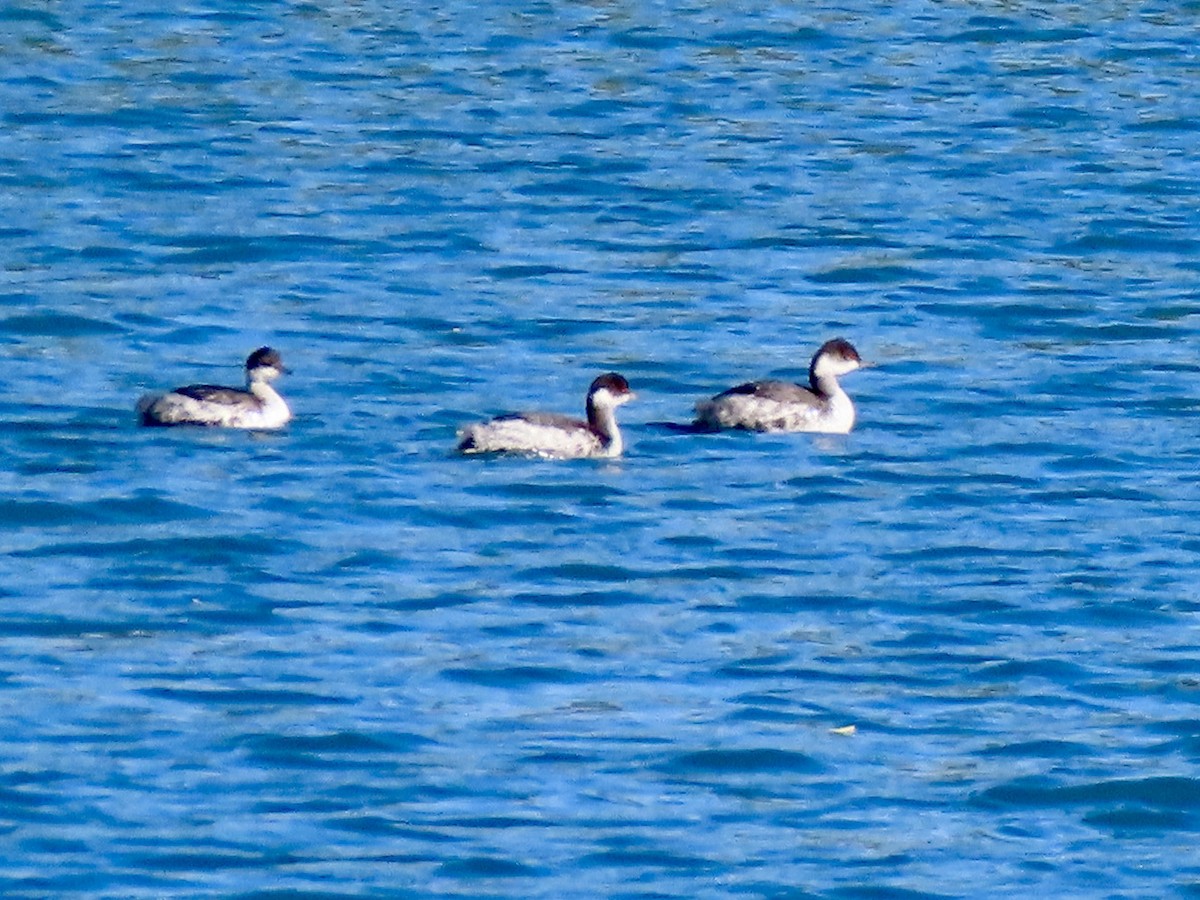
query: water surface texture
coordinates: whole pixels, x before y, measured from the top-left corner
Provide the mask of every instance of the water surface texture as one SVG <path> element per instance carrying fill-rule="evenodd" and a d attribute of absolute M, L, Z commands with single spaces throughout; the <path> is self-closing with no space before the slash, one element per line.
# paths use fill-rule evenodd
<path fill-rule="evenodd" d="M 0 551 L 0 892 L 9 897 L 731 897 L 1195 896 L 1200 893 L 1200 285 L 1200 5 L 1193 3 L 513 3 L 17 3 L 0 9 Z M 688 421 L 694 400 L 751 377 L 804 378 L 812 349 L 834 335 L 850 339 L 875 366 L 846 378 L 860 421 L 850 436 L 677 434 L 654 423 Z M 587 383 L 609 369 L 626 374 L 640 398 L 620 411 L 630 449 L 618 462 L 459 459 L 451 452 L 459 423 L 516 408 L 580 412 Z M 194 382 L 237 383 L 246 353 L 269 342 L 294 369 L 280 384 L 297 418 L 278 434 L 138 429 L 132 407 L 141 392 Z"/>

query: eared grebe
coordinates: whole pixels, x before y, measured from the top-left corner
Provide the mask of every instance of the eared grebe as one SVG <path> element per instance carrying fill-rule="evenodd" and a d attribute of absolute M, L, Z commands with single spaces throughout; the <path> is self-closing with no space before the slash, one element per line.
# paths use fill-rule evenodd
<path fill-rule="evenodd" d="M 615 416 L 615 409 L 635 397 L 624 377 L 615 373 L 608 373 L 595 378 L 590 387 L 586 399 L 587 422 L 552 413 L 527 413 L 506 415 L 466 426 L 459 431 L 458 450 L 464 453 L 514 452 L 557 458 L 614 457 L 622 454 L 623 444 Z"/>
<path fill-rule="evenodd" d="M 848 434 L 855 421 L 855 410 L 852 402 L 836 379 L 859 368 L 863 364 L 856 349 L 847 341 L 838 338 L 826 342 L 817 350 L 810 363 L 808 388 L 787 382 L 769 380 L 746 383 L 697 403 L 695 428 L 708 430 L 739 429 L 758 431 L 790 431 Z"/>
<path fill-rule="evenodd" d="M 291 417 L 290 408 L 269 383 L 286 371 L 279 353 L 269 347 L 261 347 L 248 357 L 245 367 L 247 390 L 203 384 L 184 386 L 162 395 L 145 395 L 136 405 L 143 425 L 160 426 L 188 425 L 217 426 L 252 429 L 273 429 L 284 425 Z"/>

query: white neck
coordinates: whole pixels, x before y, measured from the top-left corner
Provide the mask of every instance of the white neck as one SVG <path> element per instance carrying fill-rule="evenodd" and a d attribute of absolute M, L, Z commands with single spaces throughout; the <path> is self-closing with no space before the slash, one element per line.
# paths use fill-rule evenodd
<path fill-rule="evenodd" d="M 828 413 L 829 422 L 839 431 L 849 431 L 855 422 L 856 414 L 853 403 L 834 377 L 828 376 L 817 380 L 818 384 L 824 396 L 824 400 Z"/>
<path fill-rule="evenodd" d="M 608 440 L 604 453 L 609 456 L 619 456 L 623 451 L 623 443 L 621 434 L 616 421 L 614 408 L 606 406 L 595 408 L 594 415 L 594 420 L 591 424 Z"/>
<path fill-rule="evenodd" d="M 291 417 L 290 410 L 285 401 L 266 380 L 250 380 L 248 392 L 262 403 L 262 413 L 269 418 L 287 421 Z"/>

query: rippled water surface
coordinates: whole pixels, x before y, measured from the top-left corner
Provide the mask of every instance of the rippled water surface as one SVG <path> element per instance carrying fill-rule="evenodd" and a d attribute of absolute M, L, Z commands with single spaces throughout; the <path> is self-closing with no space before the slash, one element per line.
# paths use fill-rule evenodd
<path fill-rule="evenodd" d="M 1197 3 L 450 3 L 18 3 L 0 9 L 0 480 L 0 887 L 4 896 L 821 897 L 1200 895 L 1200 428 L 1200 39 Z M 840 334 L 876 365 L 846 378 L 860 421 L 847 437 L 672 433 L 698 398 L 750 377 L 804 378 L 812 349 Z M 459 423 L 514 408 L 580 412 L 588 381 L 607 369 L 625 373 L 640 397 L 621 411 L 629 452 L 611 463 L 458 458 L 451 452 Z M 284 352 L 295 422 L 277 434 L 138 429 L 131 408 L 142 391 L 198 381 L 237 383 L 246 353 L 267 342 Z"/>

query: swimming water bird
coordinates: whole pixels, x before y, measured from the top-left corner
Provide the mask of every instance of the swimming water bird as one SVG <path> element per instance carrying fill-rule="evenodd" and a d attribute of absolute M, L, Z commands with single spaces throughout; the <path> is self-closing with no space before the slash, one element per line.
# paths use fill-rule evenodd
<path fill-rule="evenodd" d="M 852 402 L 836 379 L 864 365 L 856 349 L 844 339 L 838 338 L 824 343 L 813 356 L 809 370 L 809 387 L 782 381 L 768 380 L 751 382 L 734 387 L 696 404 L 697 417 L 693 427 L 700 430 L 740 429 L 764 432 L 793 432 L 848 433 L 855 423 L 855 410 Z"/>
<path fill-rule="evenodd" d="M 586 402 L 587 421 L 551 413 L 524 413 L 504 415 L 486 421 L 468 425 L 459 430 L 457 449 L 463 453 L 523 453 L 555 458 L 618 457 L 623 451 L 622 439 L 615 417 L 615 409 L 635 397 L 624 377 L 616 373 L 607 373 L 595 378 L 588 391 Z"/>
<path fill-rule="evenodd" d="M 162 395 L 147 395 L 138 400 L 137 409 L 143 425 L 158 426 L 193 425 L 256 429 L 272 429 L 280 427 L 290 420 L 291 412 L 287 404 L 271 385 L 271 381 L 287 371 L 278 352 L 269 347 L 261 347 L 248 357 L 245 366 L 247 389 L 241 389 L 203 384 L 181 387 Z"/>

